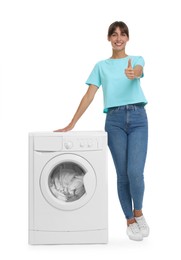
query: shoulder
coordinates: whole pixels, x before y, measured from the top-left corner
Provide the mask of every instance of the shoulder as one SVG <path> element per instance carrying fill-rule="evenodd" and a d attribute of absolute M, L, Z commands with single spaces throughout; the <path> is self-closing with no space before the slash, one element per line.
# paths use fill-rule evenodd
<path fill-rule="evenodd" d="M 106 65 L 107 64 L 107 60 L 101 60 L 96 63 L 95 64 L 93 68 L 94 71 L 99 71 L 103 69 Z"/>

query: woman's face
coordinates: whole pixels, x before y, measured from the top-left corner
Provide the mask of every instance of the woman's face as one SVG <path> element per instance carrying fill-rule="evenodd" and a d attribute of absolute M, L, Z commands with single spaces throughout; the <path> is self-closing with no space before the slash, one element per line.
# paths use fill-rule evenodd
<path fill-rule="evenodd" d="M 110 37 L 108 37 L 108 39 L 111 43 L 113 50 L 120 51 L 125 49 L 126 43 L 127 43 L 129 39 L 127 35 L 123 32 L 122 33 L 119 27 L 116 28 L 116 29 Z"/>

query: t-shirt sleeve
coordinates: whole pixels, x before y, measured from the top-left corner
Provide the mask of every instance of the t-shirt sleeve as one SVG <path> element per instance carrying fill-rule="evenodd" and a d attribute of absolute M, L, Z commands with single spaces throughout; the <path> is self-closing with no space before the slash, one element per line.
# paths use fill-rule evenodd
<path fill-rule="evenodd" d="M 97 86 L 99 88 L 101 85 L 101 79 L 100 75 L 99 66 L 100 65 L 96 64 L 93 69 L 88 78 L 86 82 L 87 85 L 92 85 L 90 84 Z"/>

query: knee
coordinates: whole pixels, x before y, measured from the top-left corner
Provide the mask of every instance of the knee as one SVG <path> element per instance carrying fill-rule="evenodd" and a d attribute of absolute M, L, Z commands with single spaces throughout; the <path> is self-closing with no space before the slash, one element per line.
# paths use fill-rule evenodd
<path fill-rule="evenodd" d="M 143 174 L 130 174 L 129 177 L 130 185 L 138 188 L 143 188 L 144 184 L 144 178 Z"/>

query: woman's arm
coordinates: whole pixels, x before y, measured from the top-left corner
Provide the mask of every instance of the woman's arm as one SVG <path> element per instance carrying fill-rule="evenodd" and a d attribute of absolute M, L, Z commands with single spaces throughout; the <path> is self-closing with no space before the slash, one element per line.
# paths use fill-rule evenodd
<path fill-rule="evenodd" d="M 76 112 L 73 117 L 70 123 L 65 128 L 56 130 L 53 132 L 64 132 L 72 130 L 79 119 L 83 114 L 86 110 L 94 98 L 95 95 L 98 89 L 99 88 L 94 85 L 90 85 L 86 93 L 83 97 L 78 107 Z"/>

